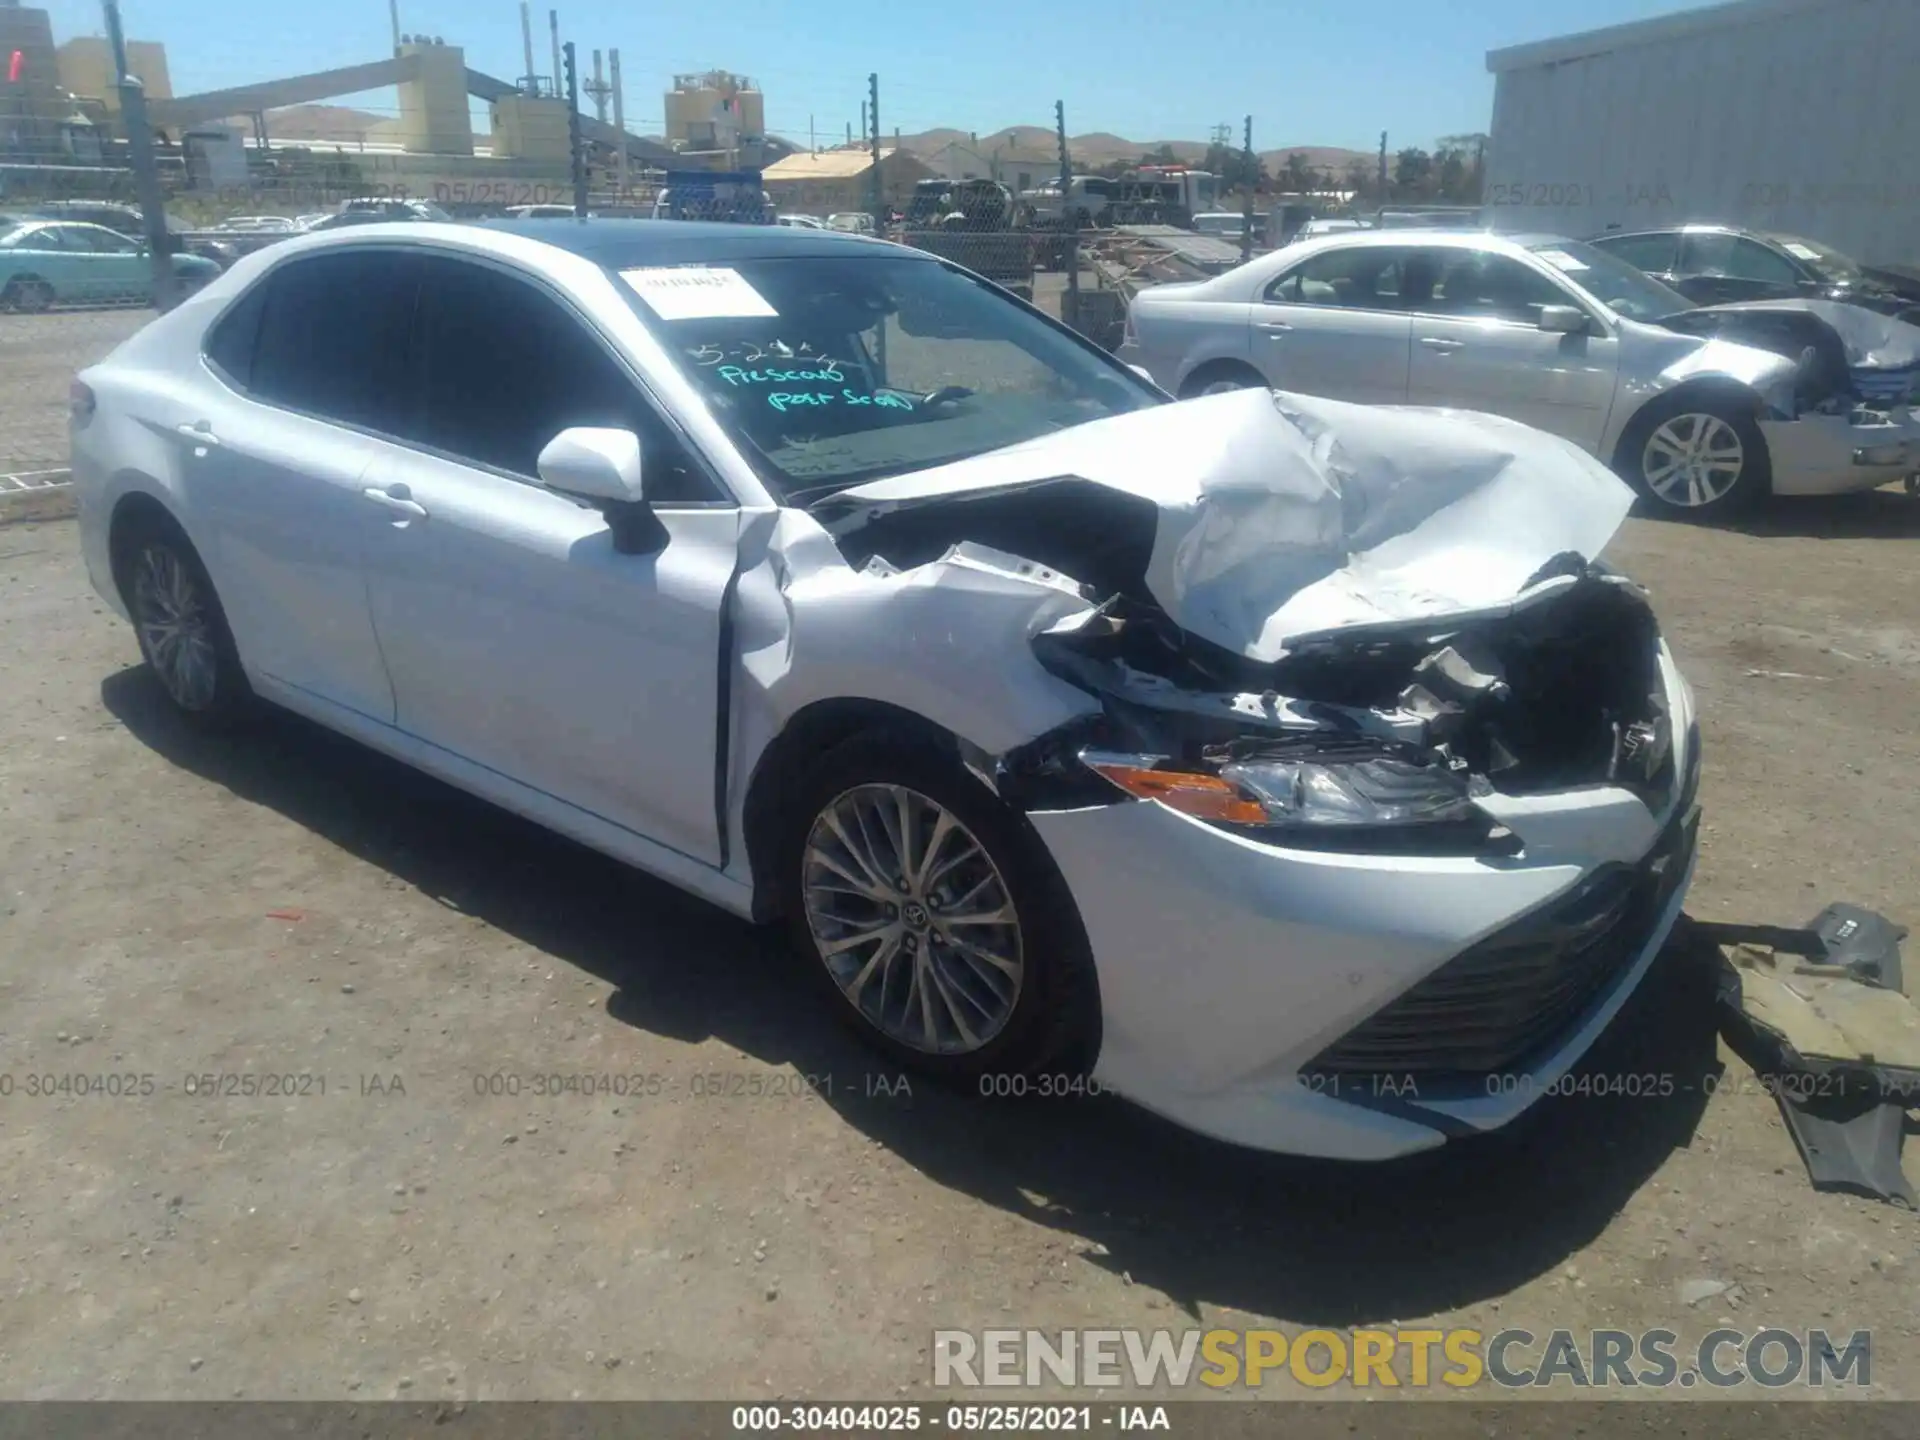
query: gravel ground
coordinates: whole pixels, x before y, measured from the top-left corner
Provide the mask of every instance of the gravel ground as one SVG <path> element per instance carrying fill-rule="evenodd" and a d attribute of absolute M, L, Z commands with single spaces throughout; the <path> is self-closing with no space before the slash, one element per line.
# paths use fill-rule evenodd
<path fill-rule="evenodd" d="M 60 468 L 68 464 L 66 428 L 69 383 L 77 370 L 94 363 L 153 316 L 149 309 L 123 308 L 30 315 L 0 314 L 0 474 Z"/>
<path fill-rule="evenodd" d="M 927 1395 L 935 1327 L 1427 1325 L 1531 1329 L 1668 1326 L 1689 1342 L 1715 1326 L 1873 1331 L 1873 1393 L 1920 1399 L 1916 1217 L 1864 1199 L 1813 1193 L 1774 1106 L 1716 1041 L 1698 950 L 1674 945 L 1589 1068 L 1675 1078 L 1667 1098 L 1551 1099 L 1512 1134 L 1394 1167 L 1341 1167 L 1235 1151 L 1182 1134 L 1113 1100 L 987 1103 L 904 1083 L 841 1033 L 775 945 L 720 912 L 292 718 L 270 719 L 234 741 L 202 741 L 172 723 L 124 628 L 87 589 L 71 522 L 0 528 L 0 1071 L 15 1077 L 0 1120 L 0 1398 L 887 1398 Z M 1781 505 L 1743 534 L 1631 521 L 1611 556 L 1650 586 L 1704 709 L 1707 825 L 1692 914 L 1792 925 L 1839 898 L 1914 920 L 1910 840 L 1919 828 L 1920 507 L 1886 492 L 1836 503 Z M 27 1095 L 36 1075 L 136 1076 L 132 1095 Z M 226 1093 L 217 1076 L 292 1076 L 289 1094 Z M 548 1074 L 589 1078 L 588 1093 L 535 1094 Z M 1743 1433 L 1704 1417 L 1693 1434 Z"/>

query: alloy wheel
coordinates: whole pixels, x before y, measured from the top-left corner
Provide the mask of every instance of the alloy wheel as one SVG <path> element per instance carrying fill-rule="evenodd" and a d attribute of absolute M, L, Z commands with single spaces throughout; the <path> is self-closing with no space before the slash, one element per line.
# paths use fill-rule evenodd
<path fill-rule="evenodd" d="M 207 600 L 198 581 L 172 546 L 154 543 L 141 550 L 134 573 L 133 605 L 142 651 L 173 701 L 184 710 L 203 711 L 214 703 L 218 681 L 218 653 Z"/>
<path fill-rule="evenodd" d="M 1747 462 L 1744 445 L 1736 429 L 1717 415 L 1700 412 L 1678 415 L 1660 424 L 1649 436 L 1642 455 L 1642 473 L 1649 489 L 1663 502 L 1682 508 L 1696 508 L 1714 503 L 1727 495 L 1739 480 Z"/>
<path fill-rule="evenodd" d="M 1005 879 L 983 845 L 952 812 L 918 791 L 895 784 L 865 784 L 842 792 L 816 816 L 804 847 L 802 885 L 806 917 L 816 949 L 835 984 L 864 1018 L 890 1039 L 919 1052 L 942 1055 L 969 1054 L 987 1045 L 1004 1029 L 1018 1001 L 1024 976 L 1021 929 Z"/>

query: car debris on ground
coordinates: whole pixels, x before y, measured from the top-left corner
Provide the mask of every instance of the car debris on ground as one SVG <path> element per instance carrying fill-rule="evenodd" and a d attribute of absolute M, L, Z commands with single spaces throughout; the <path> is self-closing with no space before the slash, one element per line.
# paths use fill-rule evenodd
<path fill-rule="evenodd" d="M 1817 1189 L 1850 1189 L 1916 1209 L 1920 1202 L 1900 1163 L 1908 1109 L 1920 1105 L 1920 1018 L 1901 964 L 1899 945 L 1908 930 L 1863 907 L 1836 903 L 1800 930 L 1696 922 L 1696 929 L 1722 946 L 1720 997 L 1727 1041 L 1766 1079 Z"/>

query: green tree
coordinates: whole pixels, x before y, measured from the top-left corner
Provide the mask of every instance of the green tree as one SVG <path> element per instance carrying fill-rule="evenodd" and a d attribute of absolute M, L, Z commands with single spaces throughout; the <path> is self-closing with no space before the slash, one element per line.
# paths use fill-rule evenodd
<path fill-rule="evenodd" d="M 1407 201 L 1425 199 L 1431 194 L 1434 170 L 1433 159 L 1426 151 L 1417 147 L 1409 147 L 1398 152 L 1393 172 L 1395 198 Z"/>

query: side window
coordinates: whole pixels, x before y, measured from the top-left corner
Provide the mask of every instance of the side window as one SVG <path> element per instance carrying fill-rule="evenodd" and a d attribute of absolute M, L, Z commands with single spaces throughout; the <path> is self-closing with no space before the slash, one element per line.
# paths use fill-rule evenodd
<path fill-rule="evenodd" d="M 294 261 L 274 271 L 264 283 L 265 295 L 248 387 L 256 398 L 310 414 L 389 433 L 396 432 L 405 407 L 408 333 L 415 292 L 415 264 L 403 253 L 369 248 L 335 252 Z"/>
<path fill-rule="evenodd" d="M 243 390 L 251 387 L 254 358 L 269 283 L 255 285 L 222 315 L 209 332 L 205 347 L 205 356 L 229 382 Z"/>
<path fill-rule="evenodd" d="M 29 248 L 45 251 L 84 252 L 92 248 L 76 241 L 73 227 L 58 224 L 41 226 L 27 243 Z"/>
<path fill-rule="evenodd" d="M 423 282 L 417 325 L 421 390 L 418 409 L 406 431 L 410 438 L 452 455 L 535 480 L 538 454 L 560 432 L 575 425 L 632 429 L 641 439 L 648 499 L 667 502 L 708 501 L 723 498 L 674 432 L 595 336 L 559 301 L 532 284 L 480 264 L 444 258 L 423 260 Z"/>
<path fill-rule="evenodd" d="M 1590 243 L 1630 265 L 1648 273 L 1666 273 L 1672 270 L 1675 261 L 1678 237 L 1673 231 L 1597 239 Z"/>
<path fill-rule="evenodd" d="M 1322 252 L 1300 263 L 1270 286 L 1265 297 L 1269 302 L 1350 309 L 1395 311 L 1405 308 L 1410 252 L 1397 247 L 1358 246 Z"/>
<path fill-rule="evenodd" d="M 1794 284 L 1798 278 L 1797 272 L 1789 261 L 1756 242 L 1743 237 L 1722 233 L 1696 233 L 1685 236 L 1683 263 L 1686 273 L 1721 276 L 1777 284 Z"/>
<path fill-rule="evenodd" d="M 1446 254 L 1429 309 L 1434 313 L 1462 319 L 1490 318 L 1529 324 L 1537 323 L 1542 306 L 1575 304 L 1574 299 L 1546 277 L 1509 257 L 1478 250 L 1460 250 Z"/>
<path fill-rule="evenodd" d="M 87 248 L 99 253 L 114 254 L 134 254 L 139 248 L 136 242 L 113 231 L 100 227 L 78 229 L 77 234 L 84 239 Z"/>

